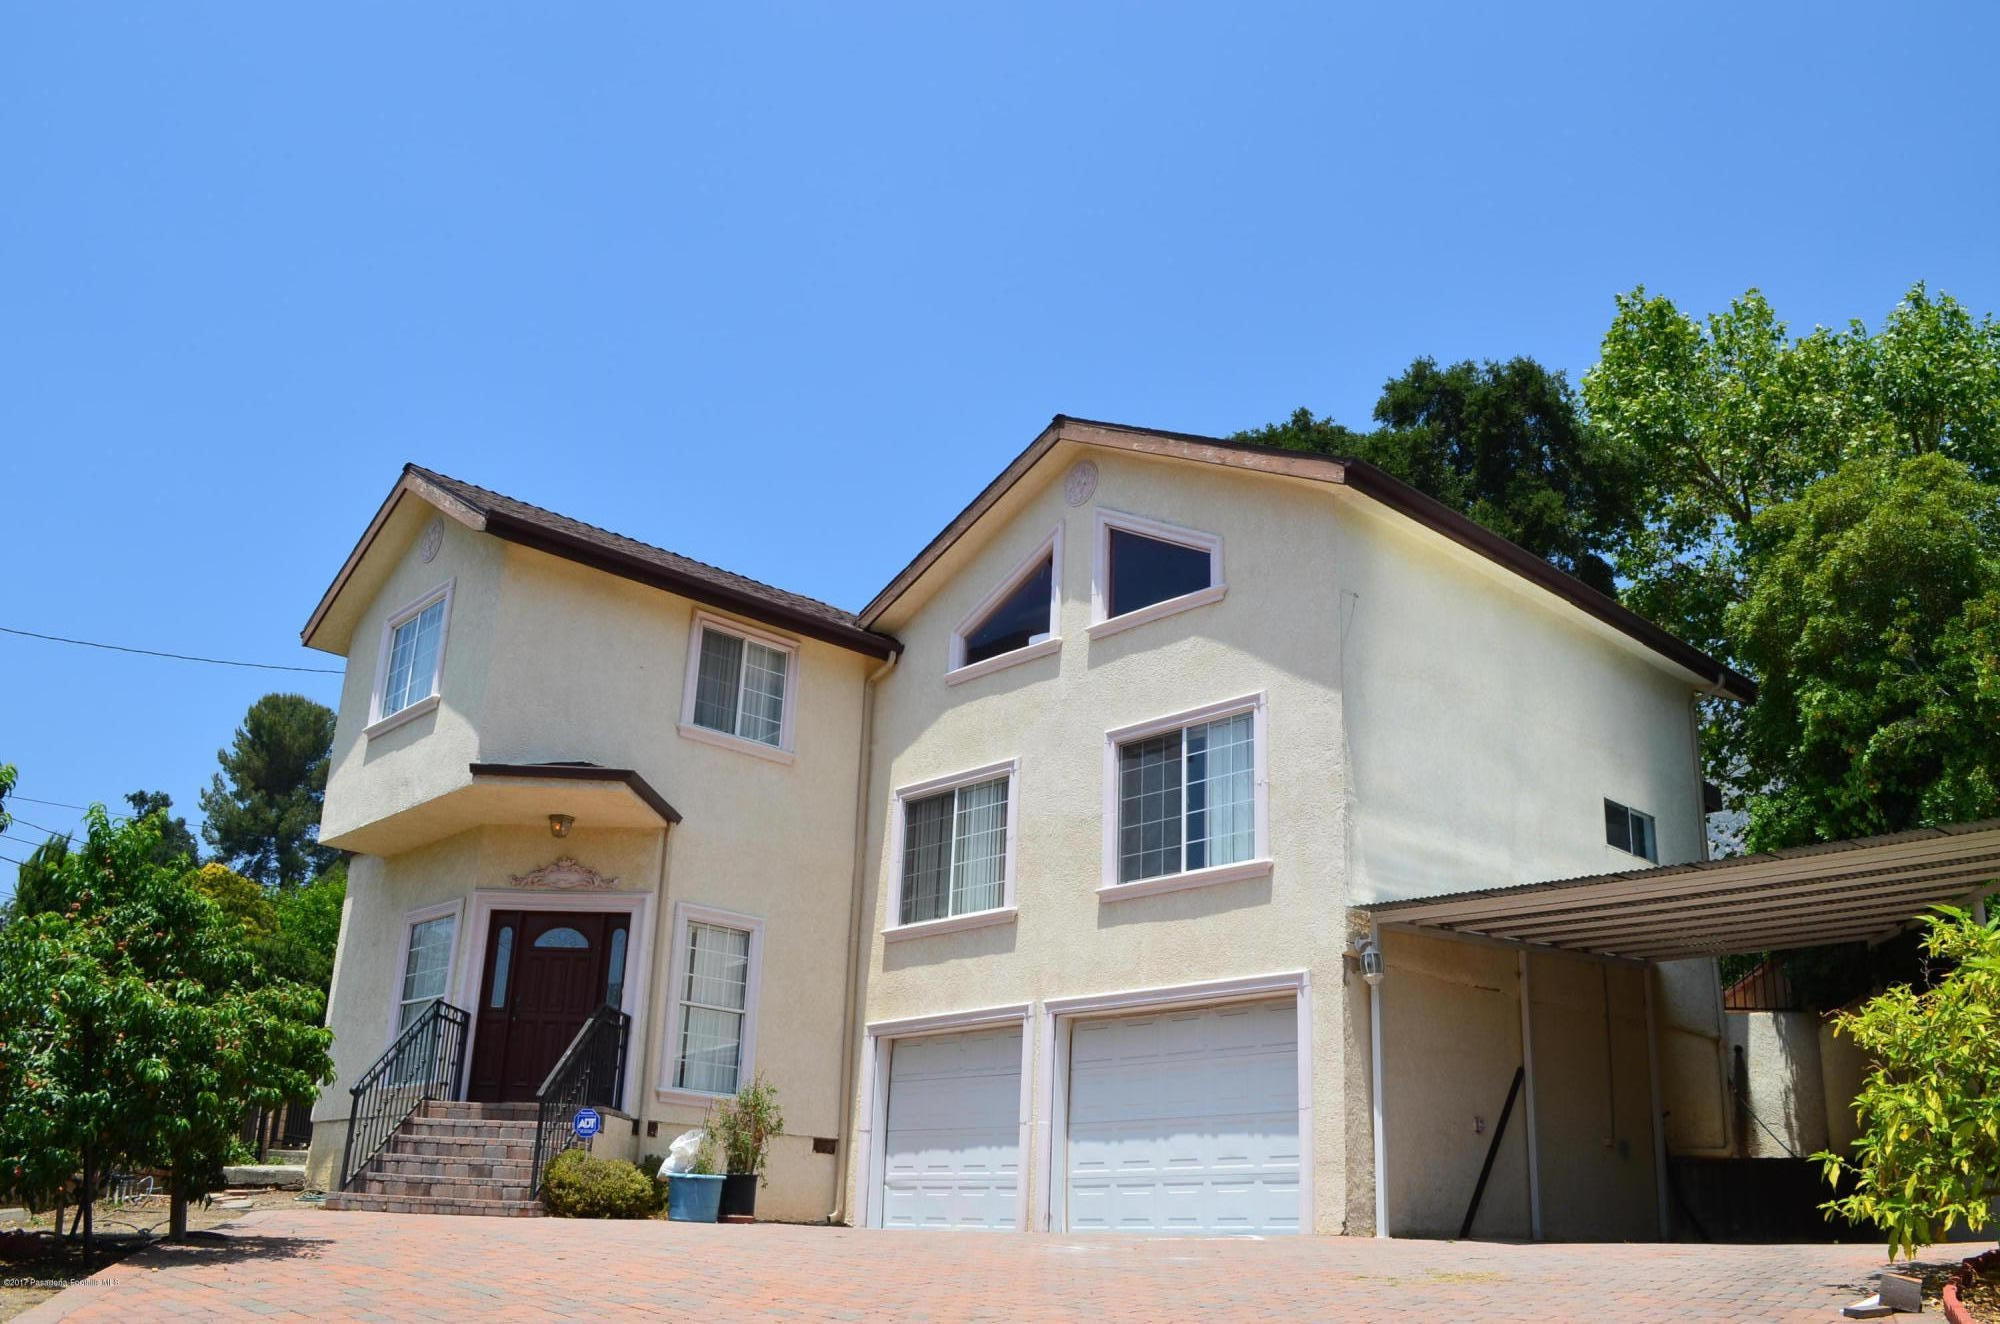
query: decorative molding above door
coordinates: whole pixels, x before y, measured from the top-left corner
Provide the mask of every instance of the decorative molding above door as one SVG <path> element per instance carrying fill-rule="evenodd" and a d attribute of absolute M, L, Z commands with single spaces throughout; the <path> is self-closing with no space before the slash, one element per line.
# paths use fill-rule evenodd
<path fill-rule="evenodd" d="M 604 891 L 614 889 L 619 880 L 599 873 L 571 857 L 564 856 L 529 872 L 509 877 L 514 888 L 566 891 Z"/>

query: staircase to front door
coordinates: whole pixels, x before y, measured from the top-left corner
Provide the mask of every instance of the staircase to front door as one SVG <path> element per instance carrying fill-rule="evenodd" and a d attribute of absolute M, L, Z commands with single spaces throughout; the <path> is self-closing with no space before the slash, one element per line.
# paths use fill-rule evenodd
<path fill-rule="evenodd" d="M 385 1147 L 357 1174 L 348 1189 L 327 1195 L 327 1209 L 414 1213 L 539 1217 L 544 1210 L 530 1188 L 536 1133 L 536 1103 L 467 1103 L 433 1099 L 425 1102 L 398 1126 Z"/>

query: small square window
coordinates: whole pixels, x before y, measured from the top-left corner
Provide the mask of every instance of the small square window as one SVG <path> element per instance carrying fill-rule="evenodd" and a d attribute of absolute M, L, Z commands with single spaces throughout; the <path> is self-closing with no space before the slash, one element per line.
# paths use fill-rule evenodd
<path fill-rule="evenodd" d="M 1607 843 L 1621 850 L 1657 863 L 1658 859 L 1655 822 L 1652 816 L 1607 799 L 1604 804 Z"/>
<path fill-rule="evenodd" d="M 907 925 L 996 909 L 1006 904 L 1008 883 L 1011 772 L 902 800 L 903 828 L 899 924 Z"/>
<path fill-rule="evenodd" d="M 1257 855 L 1258 784 L 1255 712 L 1241 711 L 1124 741 L 1116 746 L 1116 881 L 1121 884 L 1249 861 Z"/>

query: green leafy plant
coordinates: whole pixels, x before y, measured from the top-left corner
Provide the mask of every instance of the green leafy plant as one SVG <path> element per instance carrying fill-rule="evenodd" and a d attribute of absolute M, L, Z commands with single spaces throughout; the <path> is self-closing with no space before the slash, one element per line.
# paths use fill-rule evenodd
<path fill-rule="evenodd" d="M 709 1133 L 721 1148 L 729 1174 L 764 1174 L 771 1139 L 783 1132 L 784 1118 L 778 1105 L 776 1089 L 759 1073 L 732 1098 L 713 1107 L 707 1126 Z"/>
<path fill-rule="evenodd" d="M 721 1154 L 712 1131 L 704 1133 L 704 1137 L 696 1153 L 689 1172 L 695 1175 L 718 1175 L 721 1170 Z"/>
<path fill-rule="evenodd" d="M 543 1175 L 541 1197 L 549 1212 L 559 1217 L 609 1219 L 644 1219 L 658 1211 L 658 1196 L 653 1179 L 629 1161 L 597 1157 L 582 1147 L 565 1151 L 550 1162 Z"/>
<path fill-rule="evenodd" d="M 1959 1225 L 1974 1229 L 1989 1225 L 2000 1197 L 2000 922 L 1981 925 L 1959 910 L 1941 906 L 1942 915 L 1928 917 L 1927 953 L 1953 967 L 1928 991 L 1897 985 L 1834 1021 L 1835 1031 L 1851 1039 L 1875 1062 L 1855 1103 L 1861 1129 L 1851 1156 L 1817 1153 L 1830 1184 L 1852 1177 L 1852 1191 L 1821 1206 L 1829 1212 L 1885 1230 L 1891 1254 L 1912 1257 L 1918 1247 L 1942 1241 Z"/>

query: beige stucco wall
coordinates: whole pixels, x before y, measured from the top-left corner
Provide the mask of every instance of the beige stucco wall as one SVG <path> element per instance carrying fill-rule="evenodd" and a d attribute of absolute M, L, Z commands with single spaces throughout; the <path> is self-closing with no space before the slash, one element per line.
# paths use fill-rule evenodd
<path fill-rule="evenodd" d="M 862 1019 L 880 1021 L 1046 999 L 1305 969 L 1312 980 L 1315 1127 L 1312 1140 L 1319 1231 L 1340 1231 L 1344 1210 L 1342 895 L 1344 784 L 1337 689 L 1329 683 L 1335 638 L 1331 582 L 1272 572 L 1284 563 L 1331 564 L 1337 540 L 1322 497 L 1282 482 L 1101 455 L 1095 503 L 1066 507 L 1059 483 L 1065 465 L 1046 465 L 1008 505 L 1013 512 L 918 611 L 883 622 L 907 647 L 899 666 L 879 686 L 866 853 L 875 879 Z M 1267 695 L 1270 877 L 1101 903 L 1102 765 L 1106 730 L 1257 692 Z M 898 878 L 890 829 L 895 788 L 1008 759 L 1018 759 L 1016 923 L 886 943 L 879 932 L 893 917 Z M 1096 504 L 1223 535 L 1228 593 L 1224 600 L 1096 640 L 1087 637 Z M 953 686 L 944 681 L 951 633 L 974 606 L 1060 523 L 1064 526 L 1059 653 Z M 1038 1129 L 1046 1126 L 1049 1065 L 1036 1042 L 1032 1084 Z M 1048 1195 L 1032 1163 L 1026 1176 L 1031 1210 Z"/>
<path fill-rule="evenodd" d="M 1352 759 L 1353 901 L 1382 900 L 1644 867 L 1648 862 L 1605 844 L 1603 801 L 1608 798 L 1656 816 L 1660 864 L 1702 859 L 1703 824 L 1691 712 L 1691 679 L 1672 674 L 1634 642 L 1556 603 L 1552 595 L 1365 498 L 1343 493 L 1337 559 L 1327 569 L 1338 583 L 1345 626 L 1340 676 Z"/>
<path fill-rule="evenodd" d="M 1729 1051 L 1724 1032 L 1721 993 L 1713 958 L 1661 963 L 1656 969 L 1656 1015 L 1667 1147 L 1671 1155 L 1719 1157 L 1733 1153 L 1731 1133 L 1733 1114 L 1728 1088 Z"/>
<path fill-rule="evenodd" d="M 443 537 L 434 560 L 424 563 L 417 546 L 430 507 L 407 500 L 378 536 L 369 555 L 378 575 L 388 566 L 382 587 L 361 613 L 351 638 L 339 705 L 320 836 L 327 840 L 468 783 L 467 765 L 478 758 L 487 703 L 489 667 L 498 642 L 498 614 L 505 571 L 503 544 L 439 516 Z M 373 738 L 366 737 L 385 621 L 449 581 L 452 591 L 437 708 Z"/>
<path fill-rule="evenodd" d="M 1870 1066 L 1869 1059 L 1849 1037 L 1835 1033 L 1830 1022 L 1822 1022 L 1817 1031 L 1823 1096 L 1826 1107 L 1828 1148 L 1844 1151 L 1858 1136 L 1860 1130 L 1853 1103 L 1865 1083 Z"/>
<path fill-rule="evenodd" d="M 544 830 L 487 828 L 387 858 L 356 857 L 330 1015 L 340 1080 L 322 1095 L 318 1116 L 345 1118 L 346 1086 L 384 1047 L 391 990 L 400 974 L 402 917 L 408 910 L 482 889 L 509 888 L 508 879 L 564 854 L 655 895 L 651 951 L 631 1068 L 639 1074 L 637 1154 L 664 1153 L 674 1134 L 701 1121 L 706 1105 L 655 1087 L 670 1081 L 672 923 L 676 904 L 710 906 L 763 921 L 755 1061 L 778 1088 L 788 1127 L 774 1147 L 759 1214 L 798 1220 L 824 1219 L 834 1203 L 836 1158 L 812 1153 L 812 1139 L 841 1134 L 843 1019 L 864 679 L 876 661 L 812 639 L 798 640 L 792 761 L 779 762 L 682 736 L 678 729 L 695 603 L 465 530 L 450 521 L 438 561 L 417 571 L 398 565 L 381 597 L 399 606 L 447 576 L 457 575 L 440 707 L 384 738 L 393 755 L 377 755 L 362 736 L 385 606 L 370 607 L 354 637 L 327 800 L 327 823 L 344 830 L 469 781 L 468 763 L 579 760 L 635 769 L 684 816 L 668 833 L 593 830 L 584 812 L 570 838 L 558 844 Z M 480 961 L 462 924 L 460 962 L 475 984 Z M 377 548 L 415 562 L 411 547 Z M 325 1129 L 337 1155 L 338 1125 Z"/>
<path fill-rule="evenodd" d="M 1829 1122 L 1821 1053 L 1822 1040 L 1820 1016 L 1806 1011 L 1726 1012 L 1728 1039 L 1732 1049 L 1742 1048 L 1746 1067 L 1748 1106 L 1754 1115 L 1742 1134 L 1748 1156 L 1761 1158 L 1811 1155 L 1828 1147 Z M 1851 1118 L 1851 1109 L 1841 1109 Z"/>

